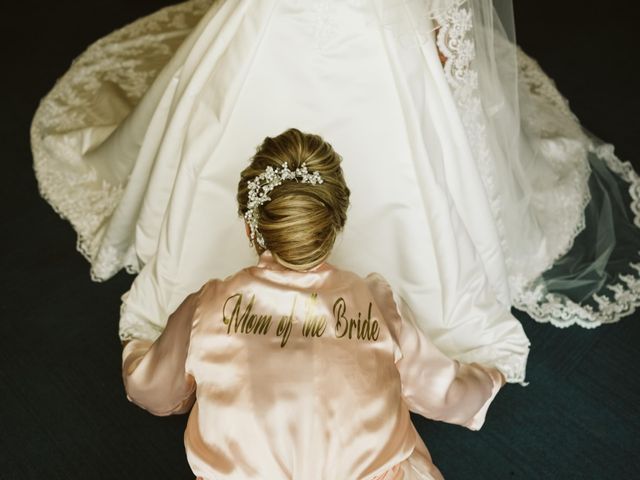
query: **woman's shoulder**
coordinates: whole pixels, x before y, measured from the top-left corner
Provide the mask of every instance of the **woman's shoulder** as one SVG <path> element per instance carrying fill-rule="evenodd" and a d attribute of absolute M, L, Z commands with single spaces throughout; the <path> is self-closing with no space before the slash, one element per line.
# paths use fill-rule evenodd
<path fill-rule="evenodd" d="M 398 316 L 398 307 L 400 300 L 397 293 L 393 288 L 389 281 L 380 273 L 376 272 L 370 272 L 364 279 L 371 294 L 381 310 L 384 310 L 385 316 L 389 318 Z"/>
<path fill-rule="evenodd" d="M 364 278 L 365 281 L 370 284 L 375 285 L 385 285 L 389 287 L 391 289 L 390 284 L 387 280 L 381 273 L 377 272 L 374 271 L 367 274 Z"/>
<path fill-rule="evenodd" d="M 391 285 L 381 273 L 373 271 L 365 275 L 327 262 L 310 272 L 295 272 L 291 271 L 291 275 L 287 275 L 287 269 L 278 269 L 264 268 L 260 265 L 249 265 L 223 278 L 211 278 L 204 283 L 198 293 L 202 296 L 209 297 L 230 289 L 246 287 L 256 282 L 261 283 L 265 281 L 272 283 L 281 280 L 280 276 L 284 276 L 287 283 L 294 283 L 302 277 L 309 276 L 318 278 L 311 282 L 315 288 L 321 284 L 327 287 L 340 289 L 359 286 L 370 291 L 372 295 L 378 299 L 388 299 L 393 297 L 393 291 Z M 302 283 L 307 283 L 314 279 L 307 279 Z"/>
<path fill-rule="evenodd" d="M 373 294 L 380 295 L 393 294 L 393 290 L 389 281 L 380 273 L 375 271 L 369 273 L 363 277 L 363 280 L 367 285 Z"/>
<path fill-rule="evenodd" d="M 327 263 L 327 268 L 330 269 L 333 275 L 342 279 L 341 283 L 352 284 L 359 283 L 368 288 L 381 289 L 387 289 L 391 290 L 390 284 L 382 274 L 378 272 L 370 272 L 366 274 L 362 274 L 351 270 Z"/>
<path fill-rule="evenodd" d="M 246 281 L 247 275 L 249 277 L 252 266 L 248 266 L 239 270 L 224 277 L 217 278 L 213 277 L 208 279 L 202 286 L 200 291 L 209 293 L 216 292 L 240 281 Z"/>
<path fill-rule="evenodd" d="M 369 292 L 375 303 L 382 305 L 395 305 L 395 293 L 389 281 L 380 273 L 375 271 L 364 275 L 348 270 L 335 269 L 346 281 L 344 283 L 352 285 L 358 283 Z"/>

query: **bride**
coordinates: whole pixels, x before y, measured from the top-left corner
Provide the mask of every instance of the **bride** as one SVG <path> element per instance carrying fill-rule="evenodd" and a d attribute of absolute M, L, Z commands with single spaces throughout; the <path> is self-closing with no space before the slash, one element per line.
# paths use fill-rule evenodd
<path fill-rule="evenodd" d="M 322 135 L 344 156 L 343 167 L 353 194 L 350 219 L 330 261 L 363 274 L 375 269 L 396 285 L 422 327 L 445 353 L 466 362 L 474 361 L 498 367 L 510 382 L 523 382 L 529 341 L 508 308 L 516 306 L 537 320 L 561 327 L 577 324 L 589 328 L 619 320 L 640 305 L 640 181 L 631 166 L 615 157 L 613 148 L 584 131 L 553 84 L 534 61 L 515 46 L 511 1 L 457 0 L 191 0 L 156 12 L 102 38 L 81 55 L 42 101 L 31 126 L 35 169 L 42 195 L 78 232 L 78 250 L 90 261 L 92 279 L 103 282 L 122 268 L 138 275 L 122 301 L 120 338 L 157 338 L 168 317 L 185 296 L 209 278 L 225 276 L 255 261 L 243 235 L 242 219 L 232 216 L 238 175 L 263 139 L 291 127 Z"/>

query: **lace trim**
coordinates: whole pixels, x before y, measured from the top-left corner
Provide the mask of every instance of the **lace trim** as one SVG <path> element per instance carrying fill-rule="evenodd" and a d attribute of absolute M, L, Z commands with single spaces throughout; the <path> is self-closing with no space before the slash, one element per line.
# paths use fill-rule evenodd
<path fill-rule="evenodd" d="M 594 328 L 603 324 L 614 323 L 626 316 L 633 314 L 640 305 L 640 263 L 631 263 L 630 267 L 637 273 L 618 276 L 621 282 L 605 286 L 612 293 L 612 299 L 605 295 L 592 295 L 591 299 L 598 307 L 594 308 L 590 305 L 581 305 L 561 295 L 546 293 L 544 285 L 539 285 L 536 289 L 524 293 L 513 306 L 526 312 L 537 321 L 543 323 L 549 323 L 562 329 L 576 324 L 585 328 Z"/>
<path fill-rule="evenodd" d="M 379 22 L 383 29 L 390 32 L 403 47 L 412 47 L 416 45 L 416 38 L 421 45 L 432 41 L 432 33 L 439 27 L 433 22 L 469 2 L 466 0 L 432 0 L 428 1 L 422 0 L 383 0 L 379 2 L 378 13 Z"/>
<path fill-rule="evenodd" d="M 127 299 L 130 291 L 123 293 L 121 300 L 119 330 L 119 337 L 122 342 L 134 339 L 138 339 L 154 341 L 159 337 L 163 330 L 164 329 L 149 321 L 141 321 L 139 317 L 127 314 Z"/>
<path fill-rule="evenodd" d="M 576 324 L 585 328 L 594 328 L 602 324 L 614 323 L 627 316 L 633 314 L 640 305 L 640 262 L 629 262 L 629 273 L 619 275 L 617 283 L 607 285 L 603 288 L 611 292 L 610 296 L 600 294 L 594 294 L 582 305 L 572 301 L 564 296 L 547 293 L 544 284 L 540 284 L 525 292 L 514 302 L 514 306 L 526 312 L 537 321 L 543 323 L 549 323 L 560 328 L 565 328 Z M 634 214 L 634 224 L 640 228 L 640 177 L 629 162 L 623 162 L 615 155 L 613 146 L 608 143 L 591 148 L 591 152 L 604 161 L 609 169 L 629 184 L 629 192 L 631 199 L 630 209 Z M 637 255 L 640 259 L 640 250 Z"/>
<path fill-rule="evenodd" d="M 505 228 L 501 213 L 503 209 L 491 171 L 493 167 L 490 157 L 490 152 L 487 142 L 486 127 L 482 120 L 482 104 L 478 94 L 478 74 L 470 66 L 475 57 L 475 46 L 473 40 L 468 37 L 473 25 L 473 17 L 470 9 L 457 5 L 435 18 L 440 27 L 436 37 L 438 49 L 447 59 L 444 65 L 445 76 L 451 87 L 454 99 L 461 114 L 462 121 L 473 153 L 478 162 L 479 170 L 488 195 L 508 271 L 513 271 L 509 246 L 506 241 Z M 502 299 L 507 304 L 509 299 Z"/>
<path fill-rule="evenodd" d="M 501 244 L 513 297 L 519 296 L 535 278 L 548 269 L 572 247 L 574 239 L 585 228 L 584 211 L 591 198 L 587 187 L 590 171 L 586 157 L 586 150 L 579 148 L 571 155 L 567 153 L 561 158 L 555 159 L 551 156 L 547 159 L 564 176 L 572 179 L 550 192 L 545 192 L 545 201 L 538 205 L 538 209 L 551 208 L 555 210 L 557 205 L 564 205 L 562 215 L 539 215 L 549 220 L 544 224 L 545 235 L 549 240 L 550 249 L 546 258 L 537 264 L 535 270 L 520 268 L 509 247 L 503 216 L 503 204 L 493 173 L 495 166 L 492 161 L 483 118 L 482 104 L 478 91 L 478 75 L 472 68 L 472 63 L 475 58 L 475 45 L 469 34 L 473 27 L 473 15 L 471 9 L 456 7 L 436 19 L 441 26 L 436 39 L 438 47 L 447 59 L 444 66 L 445 75 L 452 89 L 474 155 L 478 162 L 480 175 L 487 191 Z M 571 137 L 583 140 L 584 136 L 566 101 L 558 92 L 553 83 L 530 57 L 518 50 L 518 64 L 522 80 L 532 94 L 552 105 L 560 111 L 567 121 L 563 126 Z M 542 132 L 543 126 L 535 125 L 542 139 L 552 135 Z"/>
<path fill-rule="evenodd" d="M 605 161 L 610 170 L 628 182 L 635 225 L 640 227 L 640 179 L 629 162 L 621 162 L 614 154 L 611 145 L 596 146 L 584 134 L 578 120 L 571 111 L 565 98 L 560 94 L 552 80 L 546 75 L 535 61 L 518 49 L 518 66 L 522 86 L 528 88 L 531 95 L 562 119 L 562 124 L 553 126 L 561 130 L 548 132 L 543 120 L 528 125 L 544 139 L 562 133 L 575 140 L 574 150 L 557 158 L 550 155 L 546 159 L 551 166 L 562 172 L 571 172 L 571 180 L 551 193 L 545 192 L 544 205 L 538 205 L 542 210 L 547 205 L 565 205 L 562 215 L 546 215 L 550 220 L 545 227 L 545 234 L 551 246 L 555 246 L 536 272 L 516 272 L 516 263 L 512 257 L 506 241 L 505 228 L 501 213 L 503 206 L 495 184 L 478 89 L 478 76 L 471 66 L 475 56 L 475 45 L 468 35 L 474 24 L 471 10 L 457 6 L 435 18 L 441 26 L 436 39 L 438 47 L 447 59 L 444 66 L 444 71 L 459 109 L 470 144 L 478 163 L 483 182 L 488 193 L 509 274 L 509 282 L 514 293 L 513 305 L 525 311 L 539 322 L 549 322 L 558 327 L 566 327 L 575 324 L 588 328 L 615 321 L 634 312 L 640 304 L 640 263 L 630 263 L 631 273 L 619 276 L 620 282 L 604 287 L 611 292 L 612 298 L 605 295 L 593 295 L 590 304 L 578 304 L 563 296 L 547 293 L 544 286 L 536 282 L 540 274 L 547 270 L 573 247 L 575 239 L 585 228 L 585 210 L 591 198 L 587 183 L 591 173 L 586 156 L 590 150 Z"/>
<path fill-rule="evenodd" d="M 613 323 L 633 313 L 640 304 L 640 276 L 639 263 L 629 262 L 629 274 L 619 274 L 619 282 L 607 285 L 602 289 L 610 292 L 610 296 L 594 294 L 581 305 L 564 296 L 546 292 L 545 286 L 533 280 L 514 300 L 514 306 L 526 312 L 538 322 L 549 323 L 560 328 L 576 325 L 586 328 L 594 328 L 602 324 Z M 519 61 L 522 77 L 532 93 L 550 104 L 574 124 L 576 128 L 580 128 L 578 120 L 571 111 L 567 102 L 558 91 L 554 84 L 534 60 L 519 51 Z M 630 209 L 634 215 L 634 225 L 640 228 L 640 178 L 629 162 L 623 162 L 615 155 L 613 146 L 608 144 L 596 145 L 583 134 L 587 150 L 602 159 L 610 170 L 629 184 L 629 193 L 631 198 Z M 553 262 L 565 255 L 573 247 L 576 236 L 585 228 L 584 212 L 591 198 L 588 189 L 583 198 L 573 211 L 573 215 L 577 216 L 580 207 L 580 220 L 571 233 L 570 240 L 554 257 Z M 589 170 L 585 169 L 584 176 L 588 179 Z"/>
<path fill-rule="evenodd" d="M 549 244 L 555 247 L 535 275 L 528 275 L 517 290 L 516 297 L 525 292 L 540 274 L 552 267 L 554 263 L 565 255 L 572 249 L 575 239 L 586 227 L 585 210 L 591 199 L 588 183 L 591 172 L 587 158 L 587 153 L 592 144 L 584 134 L 578 120 L 570 109 L 568 102 L 559 92 L 553 80 L 544 73 L 538 63 L 518 48 L 517 53 L 519 80 L 522 86 L 526 87 L 533 96 L 553 110 L 554 114 L 565 117 L 561 127 L 555 125 L 556 131 L 548 132 L 544 119 L 536 121 L 535 116 L 531 116 L 530 125 L 540 138 L 546 138 L 559 134 L 558 129 L 565 130 L 566 137 L 576 139 L 580 144 L 570 156 L 567 152 L 559 158 L 547 154 L 545 159 L 565 176 L 570 176 L 572 181 L 565 184 L 562 189 L 558 188 L 551 192 L 545 192 L 545 206 L 557 213 L 557 205 L 563 205 L 562 215 L 554 214 L 544 216 L 551 220 L 545 229 L 548 236 Z"/>
<path fill-rule="evenodd" d="M 125 184 L 114 184 L 100 177 L 95 168 L 83 160 L 82 134 L 84 129 L 94 128 L 106 137 L 117 125 L 97 126 L 90 107 L 90 101 L 105 84 L 118 87 L 128 105 L 135 105 L 146 91 L 161 67 L 173 55 L 174 49 L 165 43 L 150 41 L 150 36 L 157 32 L 176 31 L 188 31 L 209 8 L 212 0 L 192 0 L 181 4 L 165 8 L 138 20 L 98 40 L 73 61 L 69 69 L 56 83 L 50 92 L 42 99 L 33 119 L 30 135 L 34 161 L 33 165 L 41 196 L 49 203 L 57 214 L 70 222 L 77 234 L 76 248 L 91 264 L 91 279 L 97 282 L 107 280 L 123 267 L 130 273 L 136 273 L 140 267 L 132 245 L 122 248 L 103 244 L 103 239 L 109 219 L 117 206 L 124 191 Z"/>
<path fill-rule="evenodd" d="M 459 355 L 454 358 L 464 363 L 485 363 L 486 358 L 494 358 L 498 355 L 497 359 L 491 362 L 494 367 L 501 371 L 508 383 L 518 383 L 524 386 L 529 385 L 525 380 L 527 362 L 529 350 L 528 345 L 524 354 L 506 354 L 494 351 L 488 346 L 481 356 L 477 351 L 470 354 Z M 493 354 L 489 356 L 486 353 L 487 351 Z"/>
<path fill-rule="evenodd" d="M 34 168 L 40 194 L 52 207 L 57 214 L 71 223 L 77 234 L 76 249 L 92 264 L 91 277 L 93 281 L 104 281 L 116 272 L 102 265 L 95 260 L 102 234 L 102 227 L 105 219 L 109 218 L 115 209 L 124 189 L 121 185 L 112 185 L 107 182 L 100 182 L 95 170 L 85 165 L 78 165 L 75 171 L 61 169 L 56 158 L 64 158 L 68 162 L 79 162 L 77 151 L 70 150 L 64 155 L 62 145 L 58 146 L 57 152 L 50 154 L 46 147 L 46 138 L 41 129 L 40 122 L 44 116 L 39 109 L 31 129 L 31 141 L 34 160 Z"/>
<path fill-rule="evenodd" d="M 640 228 L 640 177 L 630 162 L 623 162 L 615 155 L 613 146 L 609 144 L 603 144 L 595 147 L 594 152 L 598 157 L 604 160 L 609 169 L 629 184 L 629 193 L 632 200 L 630 208 L 634 215 L 634 225 Z"/>

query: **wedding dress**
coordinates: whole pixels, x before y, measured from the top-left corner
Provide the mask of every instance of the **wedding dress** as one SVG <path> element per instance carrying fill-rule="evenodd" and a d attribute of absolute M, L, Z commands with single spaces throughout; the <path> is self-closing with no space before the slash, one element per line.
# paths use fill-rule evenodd
<path fill-rule="evenodd" d="M 261 140 L 291 127 L 322 135 L 343 157 L 343 170 L 353 195 L 347 225 L 329 261 L 363 275 L 376 270 L 385 276 L 410 306 L 421 326 L 439 348 L 457 359 L 499 367 L 510 382 L 523 382 L 529 341 L 508 308 L 513 305 L 538 320 L 562 327 L 576 323 L 587 328 L 619 320 L 640 304 L 640 183 L 634 169 L 614 156 L 613 149 L 584 131 L 551 81 L 534 61 L 515 47 L 509 1 L 494 9 L 489 0 L 192 0 L 157 11 L 99 40 L 78 58 L 41 103 L 31 126 L 34 164 L 42 196 L 78 231 L 78 249 L 91 263 L 92 279 L 105 281 L 122 268 L 138 275 L 122 303 L 120 337 L 154 339 L 161 333 L 168 316 L 186 296 L 212 277 L 222 278 L 255 261 L 236 210 L 235 195 L 239 174 Z"/>

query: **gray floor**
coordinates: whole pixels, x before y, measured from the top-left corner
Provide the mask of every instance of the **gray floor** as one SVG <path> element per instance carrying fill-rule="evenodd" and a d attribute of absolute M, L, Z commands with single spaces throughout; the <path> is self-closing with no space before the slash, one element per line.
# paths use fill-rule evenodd
<path fill-rule="evenodd" d="M 0 266 L 2 287 L 0 333 L 0 479 L 191 479 L 181 440 L 186 417 L 156 418 L 126 402 L 120 378 L 120 347 L 117 337 L 119 296 L 128 289 L 132 277 L 122 273 L 103 285 L 90 282 L 87 264 L 75 250 L 75 234 L 39 196 L 32 170 L 28 136 L 29 123 L 39 100 L 86 45 L 117 27 L 171 2 L 164 0 L 120 0 L 102 1 L 60 0 L 56 2 L 14 2 L 10 15 L 4 15 L 1 87 L 3 98 L 0 120 L 3 160 L 3 187 L 0 191 L 3 248 Z M 528 387 L 509 386 L 497 397 L 484 429 L 477 433 L 447 425 L 416 419 L 436 462 L 449 479 L 585 479 L 640 478 L 640 392 L 639 367 L 640 321 L 637 314 L 619 323 L 589 331 L 577 328 L 559 330 L 520 316 L 533 345 L 529 362 Z M 616 146 L 619 155 L 638 164 L 637 79 L 638 41 L 632 14 L 622 8 L 631 2 L 611 1 L 605 13 L 577 7 L 588 2 L 539 0 L 517 3 L 517 19 L 520 44 L 552 75 L 585 125 Z"/>

